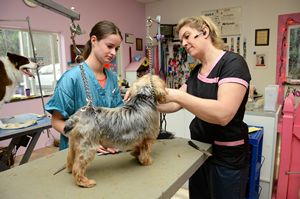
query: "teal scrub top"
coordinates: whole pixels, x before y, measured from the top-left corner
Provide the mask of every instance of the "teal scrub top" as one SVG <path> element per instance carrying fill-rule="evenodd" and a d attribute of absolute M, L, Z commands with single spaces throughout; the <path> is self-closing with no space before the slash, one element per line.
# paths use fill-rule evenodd
<path fill-rule="evenodd" d="M 54 93 L 52 97 L 45 106 L 45 110 L 52 115 L 54 110 L 60 112 L 63 117 L 67 119 L 79 109 L 87 104 L 87 98 L 80 70 L 79 65 L 72 68 L 64 73 L 59 80 L 56 86 Z M 112 108 L 117 107 L 122 105 L 123 103 L 116 75 L 111 71 L 105 68 L 104 71 L 106 75 L 106 83 L 104 88 L 101 87 L 99 83 L 95 77 L 93 72 L 88 66 L 85 62 L 83 64 L 85 73 L 87 77 L 90 91 L 93 99 L 93 105 L 96 106 L 107 107 Z M 60 150 L 64 149 L 68 147 L 68 139 L 61 134 L 60 145 Z"/>

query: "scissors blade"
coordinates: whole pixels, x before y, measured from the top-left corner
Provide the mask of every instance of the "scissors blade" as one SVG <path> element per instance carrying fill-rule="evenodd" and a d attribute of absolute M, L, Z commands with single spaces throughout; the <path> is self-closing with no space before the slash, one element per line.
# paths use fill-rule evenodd
<path fill-rule="evenodd" d="M 198 147 L 195 143 L 190 140 L 189 142 L 188 140 L 188 144 L 194 148 L 198 150 L 209 157 L 213 155 L 209 152 L 203 149 Z"/>

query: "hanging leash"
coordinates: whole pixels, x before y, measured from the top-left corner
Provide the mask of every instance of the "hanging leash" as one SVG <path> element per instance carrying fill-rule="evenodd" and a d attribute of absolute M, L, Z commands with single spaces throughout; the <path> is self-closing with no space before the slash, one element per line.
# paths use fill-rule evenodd
<path fill-rule="evenodd" d="M 81 111 L 86 111 L 87 109 L 91 109 L 95 111 L 95 109 L 92 103 L 93 102 L 90 91 L 87 78 L 84 70 L 83 63 L 84 59 L 82 55 L 81 56 L 81 51 L 77 48 L 75 40 L 75 36 L 77 35 L 81 35 L 82 33 L 81 29 L 79 25 L 76 26 L 74 22 L 74 20 L 72 20 L 72 22 L 70 25 L 71 37 L 72 43 L 73 49 L 72 47 L 73 52 L 75 55 L 75 63 L 78 63 L 79 60 L 79 66 L 81 73 L 82 78 L 84 85 L 85 90 L 87 99 L 87 105 L 81 108 Z"/>
<path fill-rule="evenodd" d="M 82 55 L 82 53 L 77 47 L 75 40 L 75 36 L 77 35 L 81 35 L 82 33 L 82 31 L 79 25 L 80 24 L 76 25 L 75 24 L 73 19 L 72 22 L 70 25 L 71 37 L 70 37 L 72 41 L 72 50 L 75 56 L 74 61 L 76 63 L 80 63 L 84 61 L 84 59 Z"/>
<path fill-rule="evenodd" d="M 81 73 L 82 78 L 84 85 L 85 90 L 87 99 L 86 98 L 87 102 L 87 105 L 81 108 L 81 111 L 92 110 L 95 112 L 95 107 L 93 105 L 93 101 L 89 87 L 87 78 L 83 67 L 83 63 L 80 63 L 79 66 Z"/>
<path fill-rule="evenodd" d="M 152 89 L 151 91 L 152 95 L 154 98 L 155 100 L 155 88 L 153 82 L 152 73 L 153 69 L 152 60 L 153 62 L 152 55 L 153 39 L 150 35 L 150 27 L 152 26 L 153 20 L 150 18 L 152 17 L 148 17 L 146 21 L 146 48 L 148 52 L 149 65 L 150 81 L 150 85 Z M 174 134 L 167 131 L 166 128 L 166 123 L 165 114 L 160 113 L 160 132 L 157 138 L 158 139 L 171 139 L 175 137 L 175 135 Z M 160 40 L 162 37 L 161 35 L 157 35 L 158 38 L 156 39 Z M 154 20 L 156 23 L 160 24 L 159 20 Z M 164 131 L 162 128 L 163 123 L 165 123 Z M 160 47 L 161 46 L 157 47 L 160 48 Z M 160 62 L 159 64 L 161 64 Z"/>
<path fill-rule="evenodd" d="M 150 85 L 152 89 L 151 91 L 152 95 L 154 98 L 155 99 L 154 85 L 153 83 L 152 72 L 153 68 L 152 63 L 152 51 L 153 43 L 153 39 L 150 35 L 150 28 L 152 25 L 152 20 L 149 16 L 146 21 L 146 48 L 148 52 L 149 66 Z"/>

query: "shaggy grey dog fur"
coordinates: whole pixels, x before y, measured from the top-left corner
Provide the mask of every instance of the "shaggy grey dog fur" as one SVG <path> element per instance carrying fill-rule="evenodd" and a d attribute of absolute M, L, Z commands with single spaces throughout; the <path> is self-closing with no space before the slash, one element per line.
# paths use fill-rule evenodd
<path fill-rule="evenodd" d="M 79 110 L 65 122 L 65 133 L 69 138 L 69 147 L 67 165 L 68 171 L 73 173 L 76 184 L 83 187 L 90 187 L 95 186 L 96 182 L 87 178 L 85 172 L 88 165 L 94 158 L 97 148 L 100 144 L 106 147 L 116 147 L 122 150 L 132 150 L 131 154 L 137 158 L 142 165 L 149 165 L 153 162 L 150 155 L 152 146 L 159 133 L 159 113 L 156 108 L 156 103 L 165 101 L 166 90 L 164 81 L 157 76 L 152 75 L 152 85 L 150 82 L 150 75 L 145 75 L 137 80 L 129 90 L 131 98 L 126 102 L 124 106 L 116 108 L 92 107 L 88 107 L 84 110 Z"/>

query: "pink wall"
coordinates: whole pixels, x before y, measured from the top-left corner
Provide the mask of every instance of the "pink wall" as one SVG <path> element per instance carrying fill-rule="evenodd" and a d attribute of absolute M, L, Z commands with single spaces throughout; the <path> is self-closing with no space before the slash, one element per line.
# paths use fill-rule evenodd
<path fill-rule="evenodd" d="M 82 29 L 87 33 L 76 37 L 76 44 L 85 44 L 89 37 L 90 30 L 94 24 L 101 20 L 111 20 L 120 28 L 124 38 L 124 33 L 130 33 L 139 38 L 145 38 L 145 8 L 144 4 L 139 3 L 134 0 L 87 0 L 81 1 L 75 0 L 53 0 L 56 2 L 68 8 L 74 6 L 79 14 L 80 12 L 80 20 L 74 22 L 80 25 Z M 30 17 L 31 29 L 34 30 L 56 32 L 61 33 L 63 45 L 62 47 L 63 61 L 63 68 L 66 69 L 66 64 L 70 59 L 70 47 L 71 43 L 69 26 L 72 20 L 41 7 L 31 8 L 25 5 L 22 0 L 0 0 L 0 19 L 24 19 L 28 16 Z M 0 117 L 8 116 L 30 112 L 39 114 L 43 113 L 43 111 L 40 99 L 30 100 L 6 104 L 0 109 Z M 129 63 L 129 48 L 131 45 L 132 55 L 139 54 L 142 52 L 135 53 L 135 44 L 128 44 L 123 41 L 122 44 L 122 65 L 124 69 Z M 27 23 L 21 22 L 0 22 L 0 27 L 14 27 L 28 29 Z M 45 146 L 48 140 L 47 136 L 43 134 L 37 145 L 36 149 Z"/>
<path fill-rule="evenodd" d="M 87 0 L 83 1 L 67 0 L 56 0 L 54 1 L 68 8 L 73 6 L 80 15 L 80 20 L 74 22 L 80 25 L 82 29 L 86 31 L 86 34 L 82 35 L 76 37 L 76 44 L 85 44 L 89 37 L 89 33 L 94 24 L 104 19 L 113 21 L 121 30 L 124 38 L 124 33 L 130 33 L 139 38 L 145 38 L 145 5 L 134 0 Z M 64 48 L 62 51 L 65 55 L 64 62 L 64 66 L 70 59 L 70 46 L 71 42 L 70 35 L 70 31 L 69 27 L 71 20 L 63 16 L 41 7 L 31 8 L 25 5 L 22 0 L 0 0 L 0 19 L 25 19 L 29 15 L 32 30 L 48 31 L 61 33 L 64 40 Z M 123 41 L 122 45 L 123 49 L 122 54 L 122 66 L 125 67 L 129 64 L 129 45 L 132 49 L 132 55 L 136 55 L 135 44 L 127 44 Z M 27 29 L 27 24 L 25 23 L 0 22 L 0 26 L 22 27 Z"/>

